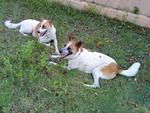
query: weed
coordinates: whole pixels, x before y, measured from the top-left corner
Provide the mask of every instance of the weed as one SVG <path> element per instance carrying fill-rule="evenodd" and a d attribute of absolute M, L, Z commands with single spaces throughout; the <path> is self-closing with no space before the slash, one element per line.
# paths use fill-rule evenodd
<path fill-rule="evenodd" d="M 138 7 L 135 6 L 133 10 L 134 15 L 135 14 L 139 14 L 140 11 Z"/>

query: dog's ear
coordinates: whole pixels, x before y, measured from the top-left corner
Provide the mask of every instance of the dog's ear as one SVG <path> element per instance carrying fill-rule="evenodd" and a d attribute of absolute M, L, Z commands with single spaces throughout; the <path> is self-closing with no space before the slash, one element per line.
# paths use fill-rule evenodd
<path fill-rule="evenodd" d="M 73 33 L 69 33 L 68 36 L 69 41 L 76 39 L 75 38 L 74 34 Z"/>
<path fill-rule="evenodd" d="M 48 21 L 50 25 L 53 24 L 53 20 L 49 19 Z"/>
<path fill-rule="evenodd" d="M 78 48 L 80 48 L 82 46 L 83 42 L 80 40 L 81 41 L 79 41 L 74 45 Z"/>

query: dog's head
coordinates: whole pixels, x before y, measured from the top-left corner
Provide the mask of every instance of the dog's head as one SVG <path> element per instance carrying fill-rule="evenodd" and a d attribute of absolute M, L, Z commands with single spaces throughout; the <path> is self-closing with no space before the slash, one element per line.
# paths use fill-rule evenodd
<path fill-rule="evenodd" d="M 43 37 L 47 32 L 47 30 L 51 28 L 53 24 L 52 21 L 52 20 L 41 19 L 41 20 L 38 31 L 36 32 L 41 36 L 39 37 Z"/>
<path fill-rule="evenodd" d="M 79 54 L 79 51 L 82 47 L 82 42 L 80 41 L 76 41 L 74 35 L 73 34 L 69 34 L 68 36 L 69 40 L 68 40 L 67 44 L 63 45 L 65 46 L 59 50 L 61 57 L 67 59 L 74 57 L 78 52 Z"/>

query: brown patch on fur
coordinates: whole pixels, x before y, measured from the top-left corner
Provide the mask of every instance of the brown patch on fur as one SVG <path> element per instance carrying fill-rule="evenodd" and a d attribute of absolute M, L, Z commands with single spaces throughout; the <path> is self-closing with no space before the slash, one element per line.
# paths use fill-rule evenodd
<path fill-rule="evenodd" d="M 43 25 L 46 29 L 52 26 L 52 21 L 51 20 L 47 20 Z"/>
<path fill-rule="evenodd" d="M 41 25 L 41 23 L 38 23 L 35 28 L 34 33 L 35 37 L 39 37 L 39 35 L 38 31 Z"/>
<path fill-rule="evenodd" d="M 75 35 L 73 33 L 69 33 L 68 36 L 69 41 L 75 40 Z"/>
<path fill-rule="evenodd" d="M 70 47 L 73 54 L 75 54 L 79 51 L 78 50 L 75 44 L 76 44 L 75 40 L 71 40 L 70 43 L 72 44 L 68 47 Z"/>
<path fill-rule="evenodd" d="M 35 28 L 33 34 L 35 37 L 40 37 L 40 34 L 38 32 L 39 28 L 43 26 L 44 26 L 45 30 L 46 29 L 52 26 L 52 21 L 50 20 L 46 20 L 45 24 L 44 22 L 42 26 L 41 25 L 44 20 L 43 18 L 42 22 L 38 23 Z"/>
<path fill-rule="evenodd" d="M 68 47 L 70 47 L 73 54 L 75 54 L 79 51 L 80 47 L 82 51 L 82 43 L 80 42 L 76 42 L 75 40 L 72 40 L 68 42 L 72 44 Z"/>
<path fill-rule="evenodd" d="M 109 79 L 111 79 L 115 77 L 117 73 L 120 73 L 122 71 L 117 64 L 113 63 L 111 63 L 100 70 L 102 71 L 102 72 L 104 76 L 105 76 Z"/>
<path fill-rule="evenodd" d="M 82 42 L 80 41 L 75 44 L 75 45 L 77 49 L 78 51 L 81 46 L 82 46 Z"/>
<path fill-rule="evenodd" d="M 69 32 L 68 37 L 69 42 L 67 43 L 71 43 L 70 47 L 72 51 L 73 54 L 76 54 L 79 50 L 80 48 L 82 53 L 83 49 L 82 51 L 82 42 L 80 41 L 75 40 L 75 36 L 74 33 L 70 33 Z"/>

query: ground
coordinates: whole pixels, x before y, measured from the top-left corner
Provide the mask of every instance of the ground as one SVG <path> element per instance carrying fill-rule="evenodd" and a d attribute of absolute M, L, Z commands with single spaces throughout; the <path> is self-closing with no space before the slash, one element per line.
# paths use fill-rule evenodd
<path fill-rule="evenodd" d="M 150 63 L 150 30 L 133 25 L 129 23 L 121 22 L 114 19 L 110 19 L 99 15 L 94 14 L 91 12 L 83 12 L 54 3 L 47 3 L 46 0 L 0 0 L 0 113 L 150 113 L 150 75 L 149 71 Z M 104 53 L 114 58 L 122 68 L 127 69 L 133 62 L 137 61 L 141 62 L 142 65 L 140 70 L 136 77 L 129 78 L 119 75 L 114 80 L 101 80 L 100 84 L 100 88 L 92 89 L 83 86 L 83 83 L 93 84 L 92 78 L 90 74 L 86 74 L 76 70 L 67 71 L 61 67 L 66 64 L 66 61 L 58 60 L 59 66 L 48 65 L 49 55 L 54 53 L 54 47 L 52 46 L 48 48 L 38 43 L 36 39 L 31 36 L 27 37 L 22 36 L 17 30 L 11 30 L 5 27 L 3 23 L 9 15 L 12 19 L 14 23 L 24 19 L 31 18 L 39 20 L 42 17 L 53 19 L 54 24 L 57 29 L 59 47 L 63 46 L 67 39 L 67 34 L 72 31 L 76 36 L 78 40 L 82 40 L 84 43 L 84 47 L 91 49 L 92 51 L 96 51 Z"/>

